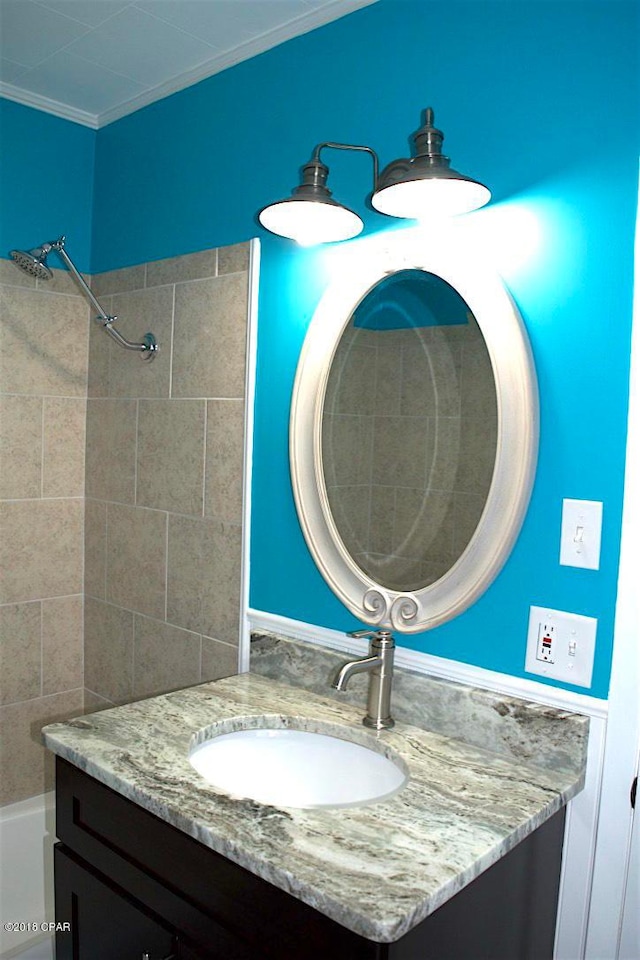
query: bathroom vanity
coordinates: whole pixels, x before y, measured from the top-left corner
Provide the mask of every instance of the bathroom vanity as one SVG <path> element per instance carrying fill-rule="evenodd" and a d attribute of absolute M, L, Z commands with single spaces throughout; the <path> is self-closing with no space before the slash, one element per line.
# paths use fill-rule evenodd
<path fill-rule="evenodd" d="M 394 943 L 377 943 L 362 937 L 187 836 L 59 758 L 57 765 L 57 832 L 62 841 L 55 850 L 57 922 L 69 923 L 71 932 L 57 935 L 57 960 L 140 960 L 147 953 L 150 960 L 171 957 L 193 960 L 258 960 L 269 958 L 309 960 L 331 957 L 335 960 L 387 960 L 500 957 L 505 960 L 552 957 L 564 814 L 558 813 L 442 907 Z M 381 904 L 371 903 L 372 915 Z"/>
<path fill-rule="evenodd" d="M 582 788 L 588 721 L 578 715 L 490 695 L 472 705 L 477 718 L 485 708 L 519 745 L 509 754 L 496 734 L 492 751 L 438 732 L 399 722 L 394 729 L 375 734 L 362 728 L 362 707 L 252 673 L 209 683 L 44 728 L 44 740 L 57 758 L 56 918 L 72 930 L 57 934 L 57 960 L 135 960 L 174 957 L 186 960 L 321 960 L 405 960 L 552 957 L 565 803 Z M 225 794 L 202 779 L 189 762 L 190 749 L 213 736 L 250 727 L 333 732 L 384 754 L 406 768 L 409 780 L 397 794 L 369 805 L 304 809 L 266 804 Z M 540 739 L 547 743 L 546 766 L 540 762 Z M 403 682 L 399 680 L 398 703 L 403 704 Z"/>

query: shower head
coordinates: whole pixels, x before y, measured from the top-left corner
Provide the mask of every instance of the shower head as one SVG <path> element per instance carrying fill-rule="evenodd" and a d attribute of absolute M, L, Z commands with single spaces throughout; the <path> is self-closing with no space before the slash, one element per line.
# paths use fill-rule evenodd
<path fill-rule="evenodd" d="M 89 301 L 97 312 L 96 320 L 102 324 L 104 330 L 124 348 L 137 351 L 142 359 L 150 361 L 157 355 L 159 347 L 153 334 L 148 332 L 140 343 L 127 340 L 113 325 L 117 318 L 106 313 L 65 249 L 65 235 L 56 240 L 44 243 L 39 247 L 26 251 L 16 249 L 9 251 L 9 255 L 22 270 L 39 279 L 49 280 L 54 275 L 45 262 L 52 249 L 57 253 Z"/>
<path fill-rule="evenodd" d="M 45 244 L 41 247 L 37 247 L 29 251 L 11 250 L 10 255 L 19 267 L 31 275 L 39 279 L 47 280 L 52 277 L 52 272 L 46 264 L 46 259 L 47 255 L 52 248 L 52 244 Z"/>

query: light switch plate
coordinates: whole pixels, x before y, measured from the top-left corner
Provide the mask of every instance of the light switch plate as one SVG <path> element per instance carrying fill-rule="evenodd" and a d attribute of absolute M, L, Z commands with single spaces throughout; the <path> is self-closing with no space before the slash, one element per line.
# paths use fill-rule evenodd
<path fill-rule="evenodd" d="M 560 564 L 595 570 L 599 569 L 603 504 L 598 501 L 563 499 L 560 554 Z"/>
<path fill-rule="evenodd" d="M 530 612 L 525 667 L 525 671 L 579 686 L 590 687 L 592 675 L 597 627 L 597 619 L 567 612 L 532 606 Z"/>

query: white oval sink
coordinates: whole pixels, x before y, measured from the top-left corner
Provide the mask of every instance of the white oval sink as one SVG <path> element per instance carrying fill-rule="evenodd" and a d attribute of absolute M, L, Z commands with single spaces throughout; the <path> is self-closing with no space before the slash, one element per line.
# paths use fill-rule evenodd
<path fill-rule="evenodd" d="M 407 781 L 407 774 L 398 764 L 376 751 L 356 743 L 320 733 L 287 729 L 246 729 L 216 736 L 195 747 L 188 758 L 195 770 L 211 784 L 232 795 L 256 800 L 263 803 L 300 808 L 359 805 L 387 798 L 401 789 Z"/>

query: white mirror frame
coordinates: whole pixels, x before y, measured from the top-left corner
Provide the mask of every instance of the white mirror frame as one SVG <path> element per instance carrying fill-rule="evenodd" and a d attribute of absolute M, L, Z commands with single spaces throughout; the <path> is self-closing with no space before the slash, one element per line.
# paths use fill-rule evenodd
<path fill-rule="evenodd" d="M 385 237 L 382 249 L 370 249 L 356 264 L 346 249 L 341 275 L 329 284 L 312 318 L 300 356 L 294 385 L 290 423 L 290 464 L 295 503 L 306 543 L 325 581 L 350 612 L 365 623 L 405 633 L 424 631 L 443 623 L 462 613 L 488 588 L 509 556 L 524 519 L 532 488 L 537 458 L 539 417 L 537 383 L 531 350 L 522 318 L 499 276 L 465 255 L 458 244 L 441 238 L 410 244 L 396 232 Z M 355 307 L 384 276 L 406 269 L 421 269 L 439 277 L 455 288 L 469 306 L 482 332 L 492 365 L 497 399 L 497 445 L 494 472 L 483 513 L 468 546 L 447 573 L 431 585 L 405 594 L 379 585 L 358 567 L 343 543 L 330 510 L 323 467 L 322 418 L 329 372 L 339 341 Z"/>

